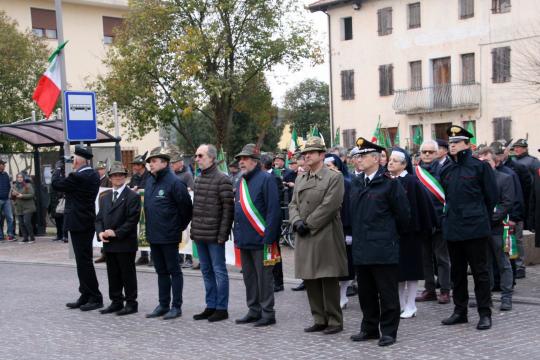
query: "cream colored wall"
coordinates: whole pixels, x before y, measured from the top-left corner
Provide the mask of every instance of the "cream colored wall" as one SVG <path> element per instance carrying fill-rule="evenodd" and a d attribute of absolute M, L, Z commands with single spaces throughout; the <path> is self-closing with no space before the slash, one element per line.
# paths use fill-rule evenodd
<path fill-rule="evenodd" d="M 444 122 L 458 123 L 469 119 L 477 121 L 477 136 L 480 143 L 493 141 L 492 117 L 512 116 L 513 123 L 512 134 L 514 138 L 524 137 L 528 129 L 530 143 L 534 146 L 540 145 L 540 132 L 531 131 L 540 112 L 538 105 L 523 107 L 521 85 L 514 80 L 508 84 L 491 84 L 491 49 L 507 43 L 492 44 L 501 41 L 506 41 L 535 33 L 540 28 L 539 3 L 533 0 L 513 0 L 511 13 L 491 14 L 491 0 L 475 0 L 475 17 L 469 19 L 459 20 L 458 1 L 421 1 L 421 28 L 407 30 L 407 5 L 416 1 L 396 0 L 367 0 L 358 11 L 353 10 L 351 4 L 328 10 L 331 17 L 334 109 L 334 126 L 343 129 L 356 128 L 358 136 L 371 137 L 379 116 L 384 127 L 400 125 L 401 144 L 410 136 L 410 124 L 424 124 L 424 138 L 431 138 L 432 124 Z M 432 86 L 431 59 L 451 56 L 452 84 L 461 82 L 461 54 L 475 52 L 476 81 L 481 82 L 482 104 L 479 110 L 466 110 L 418 115 L 397 115 L 392 108 L 394 96 L 379 97 L 378 65 L 394 64 L 394 89 L 405 89 L 409 88 L 409 62 L 422 60 L 422 87 Z M 355 100 L 342 100 L 340 71 L 351 69 L 355 70 Z M 392 7 L 393 30 L 391 35 L 379 36 L 377 32 L 377 10 L 386 7 Z M 353 16 L 353 40 L 341 42 L 340 18 Z M 509 41 L 512 48 L 512 72 L 519 57 L 515 48 L 519 42 Z"/>
<path fill-rule="evenodd" d="M 86 90 L 86 84 L 98 75 L 106 72 L 106 68 L 101 61 L 106 55 L 108 45 L 103 44 L 103 16 L 118 17 L 123 17 L 128 10 L 127 5 L 127 0 L 69 0 L 63 2 L 63 19 L 64 39 L 70 41 L 65 49 L 67 83 L 70 90 Z M 16 20 L 22 30 L 32 30 L 30 7 L 54 10 L 54 0 L 0 0 L 0 9 L 5 11 L 7 15 Z M 142 152 L 159 145 L 159 136 L 157 130 L 146 135 L 141 140 L 127 141 L 129 135 L 126 129 L 121 129 L 122 148 L 133 149 L 137 152 Z M 58 46 L 57 40 L 46 40 L 52 50 Z"/>

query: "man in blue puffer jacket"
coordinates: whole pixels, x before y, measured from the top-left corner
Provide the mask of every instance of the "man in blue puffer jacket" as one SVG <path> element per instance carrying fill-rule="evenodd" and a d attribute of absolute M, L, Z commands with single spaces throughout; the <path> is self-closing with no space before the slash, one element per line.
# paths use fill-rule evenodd
<path fill-rule="evenodd" d="M 182 233 L 192 219 L 192 202 L 186 187 L 178 177 L 169 169 L 170 151 L 159 147 L 152 150 L 146 161 L 150 163 L 151 175 L 146 182 L 144 196 L 144 204 L 146 237 L 150 243 L 151 255 L 158 278 L 159 298 L 159 304 L 152 313 L 146 315 L 147 319 L 164 315 L 164 319 L 171 319 L 181 316 L 183 277 L 179 262 L 179 255 L 178 248 L 181 241 Z M 172 290 L 172 302 L 171 306 L 171 288 Z"/>
<path fill-rule="evenodd" d="M 242 177 L 237 185 L 235 195 L 234 236 L 236 246 L 240 249 L 243 275 L 249 312 L 243 318 L 235 320 L 237 324 L 255 323 L 256 327 L 267 326 L 275 323 L 273 276 L 272 272 L 274 259 L 265 258 L 266 250 L 278 239 L 280 230 L 281 212 L 277 185 L 273 175 L 261 170 L 259 162 L 260 156 L 254 144 L 247 144 L 235 158 L 238 160 Z"/>

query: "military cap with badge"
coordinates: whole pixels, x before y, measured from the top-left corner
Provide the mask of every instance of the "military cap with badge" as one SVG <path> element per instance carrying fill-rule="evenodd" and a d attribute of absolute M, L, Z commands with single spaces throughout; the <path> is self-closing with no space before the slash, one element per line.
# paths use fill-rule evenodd
<path fill-rule="evenodd" d="M 118 161 L 114 161 L 111 165 L 111 166 L 108 172 L 108 176 L 111 177 L 112 175 L 119 174 L 127 176 L 128 172 L 126 168 L 123 166 L 122 162 Z"/>
<path fill-rule="evenodd" d="M 255 144 L 247 144 L 242 148 L 241 152 L 236 155 L 235 156 L 236 161 L 237 160 L 242 157 L 250 157 L 257 160 L 260 160 L 260 152 L 258 148 L 257 148 Z"/>
<path fill-rule="evenodd" d="M 449 137 L 448 143 L 456 143 L 462 141 L 467 141 L 474 137 L 475 136 L 462 127 L 461 127 L 457 125 L 451 125 L 447 130 L 447 134 Z"/>
<path fill-rule="evenodd" d="M 160 158 L 168 162 L 170 162 L 171 158 L 171 153 L 169 149 L 167 148 L 158 146 L 151 150 L 149 155 L 146 159 L 146 163 L 150 163 L 151 159 L 154 158 Z"/>
<path fill-rule="evenodd" d="M 146 162 L 146 158 L 148 154 L 148 151 L 145 152 L 145 153 L 141 155 L 137 155 L 133 160 L 131 163 L 131 164 L 135 164 L 144 165 Z"/>
<path fill-rule="evenodd" d="M 357 155 L 362 155 L 372 153 L 382 153 L 385 149 L 385 148 L 371 142 L 362 137 L 359 137 L 356 141 L 356 146 L 357 144 L 358 151 Z"/>

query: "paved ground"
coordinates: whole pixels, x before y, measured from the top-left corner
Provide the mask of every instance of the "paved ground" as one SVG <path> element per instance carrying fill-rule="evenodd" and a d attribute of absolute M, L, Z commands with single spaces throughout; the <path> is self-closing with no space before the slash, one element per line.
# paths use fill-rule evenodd
<path fill-rule="evenodd" d="M 528 268 L 528 277 L 519 283 L 516 293 L 516 300 L 521 300 L 509 314 L 494 310 L 494 328 L 482 333 L 474 329 L 478 317 L 472 310 L 469 324 L 447 327 L 440 326 L 440 319 L 450 314 L 452 305 L 418 304 L 418 317 L 401 322 L 397 345 L 382 349 L 373 342 L 359 344 L 350 342 L 348 337 L 359 329 L 361 317 L 357 298 L 352 299 L 345 313 L 345 332 L 331 336 L 304 334 L 302 328 L 312 323 L 305 292 L 296 293 L 289 290 L 276 294 L 277 325 L 267 329 L 256 329 L 248 325 L 235 325 L 233 320 L 245 314 L 244 286 L 237 273 L 231 274 L 230 319 L 216 324 L 192 321 L 192 315 L 203 308 L 204 291 L 199 272 L 185 271 L 183 317 L 169 322 L 158 319 L 145 319 L 143 315 L 156 305 L 157 287 L 155 275 L 149 267 L 138 272 L 140 313 L 120 318 L 113 315 L 101 315 L 96 312 L 85 313 L 65 308 L 64 303 L 77 297 L 77 284 L 73 261 L 69 259 L 66 245 L 53 243 L 42 238 L 34 245 L 0 244 L 0 335 L 0 359 L 129 359 L 134 358 L 171 359 L 301 359 L 354 358 L 371 359 L 540 359 L 540 335 L 537 328 L 540 318 L 539 293 L 540 267 Z M 106 294 L 107 282 L 104 267 L 99 266 L 97 271 L 102 291 Z M 291 251 L 284 251 L 287 277 L 292 277 L 290 271 Z"/>

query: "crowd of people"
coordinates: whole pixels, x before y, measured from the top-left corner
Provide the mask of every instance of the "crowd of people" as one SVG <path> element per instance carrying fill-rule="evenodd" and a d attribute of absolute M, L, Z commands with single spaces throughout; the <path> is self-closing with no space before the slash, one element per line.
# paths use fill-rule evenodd
<path fill-rule="evenodd" d="M 92 259 L 92 239 L 95 233 L 103 245 L 103 259 L 107 265 L 110 305 L 99 312 L 126 315 L 138 312 L 136 263 L 150 263 L 154 266 L 157 276 L 159 303 L 147 318 L 173 319 L 182 315 L 183 279 L 179 248 L 183 232 L 191 222 L 190 237 L 195 243 L 205 288 L 205 308 L 192 319 L 213 322 L 228 319 L 229 281 L 225 259 L 225 243 L 232 237 L 239 252 L 246 293 L 247 313 L 234 322 L 262 327 L 275 324 L 274 293 L 283 290 L 283 275 L 279 242 L 283 220 L 290 224 L 295 237 L 295 277 L 304 281 L 295 290 L 306 290 L 313 321 L 304 331 L 334 334 L 343 331 L 343 314 L 352 288 L 357 293 L 363 315 L 360 332 L 351 336 L 352 341 L 378 340 L 378 346 L 395 344 L 400 320 L 418 316 L 416 302 L 431 301 L 447 304 L 453 299 L 455 309 L 441 323 L 448 326 L 468 322 L 468 308 L 474 306 L 479 313 L 478 330 L 491 329 L 492 291 L 501 291 L 500 311 L 511 311 L 515 280 L 525 277 L 523 229 L 535 230 L 540 182 L 540 163 L 527 152 L 528 144 L 523 138 L 512 144 L 502 140 L 472 150 L 470 140 L 474 136 L 461 127 L 453 125 L 447 129 L 448 140 L 425 140 L 415 155 L 400 147 L 387 149 L 360 137 L 351 151 L 338 147 L 327 150 L 320 137 L 310 137 L 290 161 L 283 155 L 262 154 L 254 144 L 245 145 L 229 166 L 229 175 L 219 171 L 216 146 L 204 143 L 195 152 L 196 176 L 191 175 L 177 149 L 159 147 L 134 159 L 131 179 L 128 184 L 128 172 L 120 162 L 114 162 L 107 173 L 94 171 L 87 162 L 94 156 L 86 148 L 76 147 L 72 172 L 65 177 L 63 160 L 56 163 L 51 186 L 65 197 L 64 226 L 75 250 L 80 297 L 66 306 L 87 311 L 103 308 L 103 302 Z M 17 213 L 29 239 L 33 238 L 25 222 L 32 207 L 23 201 L 32 197 L 32 188 L 18 177 L 12 196 L 18 200 Z M 144 211 L 146 238 L 150 245 L 150 255 L 145 253 L 136 261 L 140 212 Z M 470 270 L 474 280 L 475 302 L 469 302 L 467 275 Z M 99 196 L 99 210 L 96 215 L 94 204 L 100 185 L 112 188 Z M 418 292 L 419 280 L 425 280 L 423 291 Z"/>

